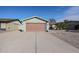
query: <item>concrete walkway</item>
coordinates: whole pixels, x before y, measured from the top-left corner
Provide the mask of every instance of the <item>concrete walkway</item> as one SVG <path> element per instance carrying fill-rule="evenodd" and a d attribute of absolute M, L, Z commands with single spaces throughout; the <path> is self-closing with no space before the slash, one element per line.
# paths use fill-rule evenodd
<path fill-rule="evenodd" d="M 65 52 L 73 52 L 71 53 L 75 52 L 79 52 L 79 49 L 78 49 L 67 43 L 61 40 L 47 32 L 20 32 L 14 31 L 16 32 L 11 32 L 1 33 L 0 36 L 0 52 L 14 52 L 12 53 L 17 52 L 32 53 L 47 53 L 60 52 L 60 53 Z"/>

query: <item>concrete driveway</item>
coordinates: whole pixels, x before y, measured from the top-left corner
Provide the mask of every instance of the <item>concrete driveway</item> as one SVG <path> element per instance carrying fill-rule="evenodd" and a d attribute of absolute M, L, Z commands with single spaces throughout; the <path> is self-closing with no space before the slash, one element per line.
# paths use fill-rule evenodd
<path fill-rule="evenodd" d="M 48 53 L 59 52 L 57 53 L 61 52 L 60 53 L 68 52 L 66 53 L 70 52 L 74 53 L 72 52 L 79 52 L 79 49 L 78 49 L 67 43 L 54 36 L 47 32 L 22 32 L 14 31 L 16 32 L 11 32 L 1 33 L 0 36 L 0 52 L 9 52 L 7 53 L 14 52 L 12 53 L 17 52 L 21 53 L 19 52 L 26 53 Z"/>

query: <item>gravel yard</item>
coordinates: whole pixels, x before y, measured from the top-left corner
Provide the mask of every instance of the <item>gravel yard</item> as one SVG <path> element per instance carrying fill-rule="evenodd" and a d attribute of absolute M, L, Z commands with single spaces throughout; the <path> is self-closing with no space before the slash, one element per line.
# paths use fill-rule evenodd
<path fill-rule="evenodd" d="M 59 30 L 55 30 L 51 32 L 51 34 L 66 42 L 70 44 L 79 49 L 79 33 L 75 32 L 67 32 Z"/>

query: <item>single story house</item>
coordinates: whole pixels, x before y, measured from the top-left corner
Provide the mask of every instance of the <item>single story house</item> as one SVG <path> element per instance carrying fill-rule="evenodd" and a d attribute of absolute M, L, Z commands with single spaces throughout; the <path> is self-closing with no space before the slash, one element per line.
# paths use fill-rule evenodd
<path fill-rule="evenodd" d="M 67 21 L 69 31 L 70 30 L 79 30 L 79 21 Z"/>
<path fill-rule="evenodd" d="M 19 25 L 22 23 L 18 20 L 20 19 L 16 19 L 4 18 L 0 18 L 0 30 L 10 31 L 19 30 Z"/>
<path fill-rule="evenodd" d="M 34 17 L 26 19 L 24 19 L 23 24 L 23 30 L 26 31 L 46 31 L 50 28 L 49 27 L 48 21 L 42 18 L 35 16 Z"/>
<path fill-rule="evenodd" d="M 66 30 L 79 30 L 79 21 L 78 21 L 66 20 L 68 21 L 60 22 L 56 23 L 57 29 L 61 30 L 65 29 Z"/>

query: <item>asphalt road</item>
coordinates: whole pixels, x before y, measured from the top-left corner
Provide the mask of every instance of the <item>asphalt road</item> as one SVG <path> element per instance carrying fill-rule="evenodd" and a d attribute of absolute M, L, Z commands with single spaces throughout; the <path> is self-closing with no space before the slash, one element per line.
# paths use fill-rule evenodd
<path fill-rule="evenodd" d="M 0 36 L 0 52 L 4 53 L 8 52 L 6 53 L 68 53 L 71 52 L 69 53 L 79 52 L 79 49 L 78 49 L 71 45 L 61 40 L 53 35 L 49 34 L 51 33 L 45 32 L 22 32 L 14 31 L 16 32 L 11 32 L 1 33 Z"/>

